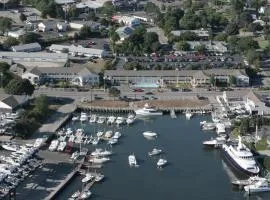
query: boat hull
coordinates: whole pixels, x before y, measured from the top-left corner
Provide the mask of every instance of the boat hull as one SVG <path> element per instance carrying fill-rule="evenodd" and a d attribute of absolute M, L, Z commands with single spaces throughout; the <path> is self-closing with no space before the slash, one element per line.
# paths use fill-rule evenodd
<path fill-rule="evenodd" d="M 139 116 L 160 116 L 164 114 L 161 112 L 156 112 L 150 113 L 138 111 L 135 111 L 136 115 Z"/>
<path fill-rule="evenodd" d="M 241 167 L 223 148 L 220 149 L 222 149 L 221 153 L 222 151 L 223 156 L 228 163 L 237 171 L 243 174 L 243 175 L 252 176 L 258 175 L 260 173 L 254 173 L 246 170 Z"/>

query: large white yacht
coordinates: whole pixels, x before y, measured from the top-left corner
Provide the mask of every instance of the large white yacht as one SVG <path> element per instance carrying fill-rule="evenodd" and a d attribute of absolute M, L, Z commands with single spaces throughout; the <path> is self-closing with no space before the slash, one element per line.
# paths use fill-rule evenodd
<path fill-rule="evenodd" d="M 162 115 L 163 113 L 158 111 L 152 107 L 151 107 L 147 104 L 145 104 L 143 108 L 135 110 L 136 115 L 145 116 L 151 116 Z"/>
<path fill-rule="evenodd" d="M 236 168 L 242 172 L 247 175 L 257 175 L 260 171 L 260 169 L 257 164 L 254 158 L 252 153 L 242 142 L 242 140 L 240 136 L 239 137 L 238 146 L 236 147 L 231 145 L 223 144 L 222 147 L 225 157 L 226 157 L 232 166 Z"/>
<path fill-rule="evenodd" d="M 2 147 L 4 149 L 10 151 L 16 151 L 21 148 L 18 146 L 18 145 L 10 143 L 5 143 L 7 144 L 3 144 Z"/>

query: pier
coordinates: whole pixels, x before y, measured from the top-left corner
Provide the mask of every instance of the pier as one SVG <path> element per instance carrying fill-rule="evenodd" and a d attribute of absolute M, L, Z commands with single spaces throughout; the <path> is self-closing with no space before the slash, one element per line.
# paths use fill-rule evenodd
<path fill-rule="evenodd" d="M 50 195 L 46 197 L 45 200 L 50 200 L 55 199 L 56 195 L 57 196 L 59 192 L 63 190 L 66 185 L 71 181 L 80 170 L 83 165 L 83 164 L 85 160 L 85 156 L 83 159 L 78 162 L 78 166 L 71 171 L 66 177 L 66 178 L 62 180 L 60 184 L 49 194 Z"/>

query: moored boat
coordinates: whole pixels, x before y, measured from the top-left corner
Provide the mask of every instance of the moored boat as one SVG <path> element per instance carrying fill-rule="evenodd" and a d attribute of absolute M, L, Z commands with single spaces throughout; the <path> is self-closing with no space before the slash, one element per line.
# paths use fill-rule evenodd
<path fill-rule="evenodd" d="M 158 155 L 162 153 L 162 151 L 163 150 L 154 148 L 151 152 L 148 152 L 148 155 L 151 156 Z"/>
<path fill-rule="evenodd" d="M 151 107 L 147 104 L 145 104 L 143 108 L 135 110 L 136 115 L 143 116 L 153 116 L 162 115 L 163 113 L 156 110 L 155 108 Z"/>
<path fill-rule="evenodd" d="M 157 133 L 156 133 L 152 131 L 146 131 L 142 133 L 145 137 L 157 137 Z"/>
<path fill-rule="evenodd" d="M 157 167 L 160 167 L 158 168 L 165 166 L 167 164 L 167 160 L 165 159 L 161 159 L 163 158 L 159 159 L 157 163 Z"/>
<path fill-rule="evenodd" d="M 136 155 L 132 154 L 128 156 L 129 165 L 132 167 L 138 167 L 137 161 L 135 156 Z"/>

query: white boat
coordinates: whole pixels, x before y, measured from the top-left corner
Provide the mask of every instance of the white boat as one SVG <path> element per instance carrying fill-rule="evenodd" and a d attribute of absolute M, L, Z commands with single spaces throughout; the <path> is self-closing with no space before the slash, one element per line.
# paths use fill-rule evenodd
<path fill-rule="evenodd" d="M 136 158 L 134 154 L 128 156 L 129 165 L 132 167 L 137 167 L 138 166 Z"/>
<path fill-rule="evenodd" d="M 100 139 L 97 137 L 98 138 L 94 138 L 92 141 L 92 144 L 95 145 L 97 145 L 99 143 Z"/>
<path fill-rule="evenodd" d="M 97 173 L 99 174 L 95 174 L 95 182 L 99 182 L 103 180 L 105 176 L 103 174 Z"/>
<path fill-rule="evenodd" d="M 118 125 L 120 125 L 124 124 L 125 120 L 123 117 L 117 117 L 116 121 L 114 122 Z"/>
<path fill-rule="evenodd" d="M 260 171 L 260 169 L 257 164 L 252 153 L 242 142 L 242 140 L 240 136 L 239 137 L 238 145 L 236 147 L 232 145 L 223 144 L 222 147 L 222 149 L 224 153 L 225 158 L 229 161 L 231 165 L 239 170 L 245 174 L 250 176 L 257 175 Z"/>
<path fill-rule="evenodd" d="M 68 142 L 74 142 L 75 138 L 75 137 L 72 133 L 69 138 Z"/>
<path fill-rule="evenodd" d="M 50 145 L 49 148 L 50 151 L 55 151 L 57 149 L 59 142 L 58 140 L 53 140 Z"/>
<path fill-rule="evenodd" d="M 270 190 L 270 185 L 267 180 L 260 180 L 252 184 L 245 186 L 244 185 L 244 190 L 250 194 L 255 193 L 265 192 L 269 192 Z"/>
<path fill-rule="evenodd" d="M 129 125 L 133 124 L 135 120 L 135 116 L 133 114 L 129 114 L 126 120 L 127 125 Z"/>
<path fill-rule="evenodd" d="M 93 156 L 101 157 L 104 156 L 109 156 L 113 154 L 113 152 L 111 151 L 109 151 L 105 149 L 106 150 L 101 149 L 97 149 L 90 154 Z"/>
<path fill-rule="evenodd" d="M 79 156 L 79 152 L 77 151 L 76 151 L 73 153 L 72 154 L 70 158 L 72 160 L 76 160 Z"/>
<path fill-rule="evenodd" d="M 216 130 L 217 134 L 222 134 L 226 133 L 225 125 L 222 123 L 217 123 L 216 126 Z"/>
<path fill-rule="evenodd" d="M 20 147 L 18 145 L 10 143 L 6 143 L 6 144 L 1 145 L 3 149 L 10 151 L 16 151 L 20 149 Z"/>
<path fill-rule="evenodd" d="M 82 179 L 82 183 L 86 183 L 93 179 L 94 178 L 96 178 L 91 174 L 93 173 L 86 173 L 86 176 Z"/>
<path fill-rule="evenodd" d="M 100 157 L 93 157 L 95 158 L 90 158 L 89 161 L 90 162 L 98 164 L 100 164 L 110 161 L 110 158 L 104 157 L 98 158 Z"/>
<path fill-rule="evenodd" d="M 185 115 L 187 120 L 190 120 L 193 115 L 193 112 L 192 114 L 190 110 L 186 110 Z"/>
<path fill-rule="evenodd" d="M 151 152 L 148 152 L 148 155 L 151 156 L 158 155 L 162 153 L 162 151 L 163 150 L 154 148 Z"/>
<path fill-rule="evenodd" d="M 72 119 L 72 121 L 78 121 L 79 120 L 79 116 L 73 116 Z"/>
<path fill-rule="evenodd" d="M 118 143 L 118 139 L 112 138 L 108 140 L 108 144 L 113 145 Z"/>
<path fill-rule="evenodd" d="M 88 117 L 86 113 L 82 112 L 80 117 L 80 121 L 83 122 L 87 121 L 88 119 Z"/>
<path fill-rule="evenodd" d="M 162 159 L 159 159 L 157 163 L 157 167 L 162 167 L 166 165 L 167 164 L 167 160 L 160 158 Z"/>
<path fill-rule="evenodd" d="M 107 121 L 107 124 L 113 124 L 115 122 L 116 118 L 117 117 L 111 116 L 110 116 Z"/>
<path fill-rule="evenodd" d="M 67 143 L 64 141 L 60 143 L 57 149 L 57 151 L 64 151 L 65 148 Z"/>
<path fill-rule="evenodd" d="M 96 137 L 102 137 L 104 133 L 105 132 L 99 131 L 98 131 L 96 135 L 98 136 Z"/>
<path fill-rule="evenodd" d="M 158 111 L 152 107 L 151 107 L 147 104 L 145 104 L 143 108 L 135 110 L 136 115 L 141 116 L 153 116 L 162 115 L 163 113 Z"/>
<path fill-rule="evenodd" d="M 92 194 L 90 190 L 86 191 L 82 192 L 82 193 L 79 198 L 81 199 L 85 199 L 89 198 Z"/>
<path fill-rule="evenodd" d="M 119 139 L 120 138 L 122 134 L 119 132 L 115 132 L 112 138 L 115 139 Z"/>
<path fill-rule="evenodd" d="M 73 132 L 74 131 L 70 128 L 67 128 L 66 133 L 65 131 L 66 136 L 70 136 Z"/>
<path fill-rule="evenodd" d="M 236 186 L 241 186 L 239 187 L 243 186 L 250 185 L 255 183 L 261 180 L 266 181 L 267 181 L 267 179 L 263 177 L 256 176 L 252 176 L 247 179 L 245 180 L 238 180 L 232 181 L 232 184 Z"/>
<path fill-rule="evenodd" d="M 146 131 L 142 133 L 145 137 L 157 137 L 157 133 L 156 133 L 152 131 Z"/>
<path fill-rule="evenodd" d="M 220 121 L 220 119 L 215 112 L 213 112 L 211 113 L 212 119 L 212 121 L 215 123 L 219 123 Z"/>
<path fill-rule="evenodd" d="M 108 131 L 106 131 L 104 135 L 105 138 L 111 138 L 113 134 L 114 133 L 110 130 Z"/>
<path fill-rule="evenodd" d="M 206 121 L 200 121 L 200 126 L 202 126 L 206 124 L 208 122 Z"/>
<path fill-rule="evenodd" d="M 170 115 L 172 119 L 176 119 L 177 117 L 174 110 L 171 110 L 170 113 Z"/>
<path fill-rule="evenodd" d="M 216 147 L 214 148 L 221 147 L 226 141 L 226 137 L 217 137 L 214 139 L 212 138 L 211 140 L 205 141 L 203 143 L 204 146 L 209 147 Z"/>
<path fill-rule="evenodd" d="M 89 121 L 91 123 L 95 123 L 97 120 L 97 115 L 92 115 Z"/>
<path fill-rule="evenodd" d="M 97 121 L 98 124 L 104 124 L 106 120 L 106 117 L 102 116 L 100 116 Z"/>
<path fill-rule="evenodd" d="M 209 123 L 207 122 L 202 125 L 202 130 L 207 131 L 213 130 L 216 129 L 216 124 L 214 123 Z"/>
<path fill-rule="evenodd" d="M 80 195 L 80 191 L 77 191 L 70 197 L 74 198 L 78 198 Z"/>

